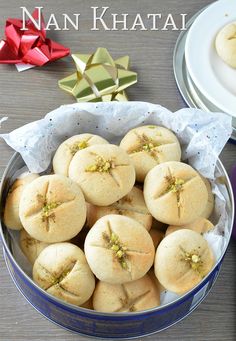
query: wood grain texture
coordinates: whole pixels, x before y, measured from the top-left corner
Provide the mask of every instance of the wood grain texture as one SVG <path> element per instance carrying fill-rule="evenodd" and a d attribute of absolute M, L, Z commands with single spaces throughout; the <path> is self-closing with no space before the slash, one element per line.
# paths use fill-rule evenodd
<path fill-rule="evenodd" d="M 174 111 L 185 106 L 176 86 L 172 66 L 172 57 L 174 45 L 179 32 L 172 31 L 162 32 L 144 32 L 140 31 L 134 32 L 115 31 L 117 32 L 90 31 L 91 23 L 91 11 L 90 6 L 110 6 L 113 13 L 130 13 L 131 18 L 137 11 L 143 15 L 147 13 L 173 13 L 177 19 L 178 13 L 188 13 L 188 18 L 203 7 L 213 1 L 206 0 L 122 0 L 112 1 L 104 0 L 100 1 L 82 0 L 50 0 L 33 2 L 29 0 L 0 0 L 0 29 L 2 37 L 6 17 L 21 17 L 20 6 L 25 6 L 32 11 L 34 5 L 44 6 L 45 18 L 52 12 L 59 15 L 63 13 L 81 13 L 80 31 L 72 31 L 50 32 L 50 36 L 71 48 L 72 52 L 90 53 L 100 46 L 107 47 L 115 58 L 127 54 L 131 57 L 132 69 L 138 72 L 140 82 L 128 90 L 130 100 L 141 100 L 161 104 Z M 1 132 L 6 132 L 32 121 L 40 118 L 46 113 L 62 104 L 71 103 L 75 100 L 57 87 L 57 80 L 71 73 L 74 67 L 69 57 L 47 66 L 19 73 L 15 70 L 14 66 L 0 65 L 0 117 L 7 115 L 9 119 L 2 127 Z M 235 302 L 236 296 L 234 279 L 236 278 L 236 243 L 232 240 L 224 260 L 221 273 L 213 289 L 205 300 L 189 317 L 169 329 L 158 334 L 145 338 L 145 340 L 203 340 L 236 340 L 236 311 Z M 76 340 L 89 340 L 87 338 L 70 333 L 54 325 L 45 319 L 30 306 L 16 289 L 6 269 L 3 256 L 1 251 L 0 256 L 0 341 L 24 341 L 28 339 L 33 341 Z M 227 170 L 230 170 L 236 158 L 236 146 L 228 143 L 221 154 L 221 158 Z M 0 140 L 0 175 L 3 171 L 13 151 Z"/>

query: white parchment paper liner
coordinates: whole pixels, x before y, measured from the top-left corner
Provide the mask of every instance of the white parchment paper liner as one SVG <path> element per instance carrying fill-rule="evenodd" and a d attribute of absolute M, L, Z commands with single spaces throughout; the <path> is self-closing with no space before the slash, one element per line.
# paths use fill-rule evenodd
<path fill-rule="evenodd" d="M 43 119 L 30 123 L 7 134 L 0 135 L 5 140 L 7 144 L 20 153 L 26 164 L 29 171 L 39 173 L 47 170 L 51 163 L 52 156 L 61 142 L 73 135 L 87 132 L 100 135 L 113 143 L 118 143 L 127 131 L 137 126 L 148 124 L 155 124 L 170 128 L 177 136 L 182 146 L 182 160 L 186 161 L 207 178 L 211 180 L 212 188 L 215 195 L 215 208 L 210 220 L 215 224 L 215 229 L 204 235 L 214 252 L 216 260 L 220 258 L 229 234 L 229 221 L 227 205 L 228 195 L 225 186 L 217 182 L 216 178 L 221 175 L 215 171 L 216 161 L 222 149 L 230 137 L 232 130 L 230 117 L 222 113 L 207 113 L 197 109 L 182 109 L 174 113 L 161 106 L 143 102 L 109 102 L 107 103 L 78 103 L 62 106 L 46 115 Z M 19 264 L 27 274 L 31 274 L 31 267 L 19 247 L 19 232 L 11 231 L 13 253 Z M 161 305 L 175 300 L 179 296 L 168 291 L 161 294 Z"/>

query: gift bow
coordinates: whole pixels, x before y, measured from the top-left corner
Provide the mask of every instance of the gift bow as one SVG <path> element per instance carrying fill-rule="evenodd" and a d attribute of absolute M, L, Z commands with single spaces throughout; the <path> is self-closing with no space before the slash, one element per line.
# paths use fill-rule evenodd
<path fill-rule="evenodd" d="M 21 30 L 23 21 L 19 19 L 7 19 L 5 29 L 5 33 L 6 39 L 0 41 L 0 63 L 5 64 L 10 64 L 27 63 L 38 66 L 42 66 L 48 62 L 67 56 L 70 52 L 70 50 L 62 45 L 50 39 L 46 38 L 46 34 L 44 18 L 41 13 L 41 28 L 39 31 L 30 19 L 26 21 L 25 26 L 28 30 Z M 32 17 L 36 20 L 38 20 L 40 14 L 38 8 L 33 12 Z"/>
<path fill-rule="evenodd" d="M 58 84 L 60 88 L 72 94 L 76 98 L 78 102 L 89 101 L 95 102 L 98 101 L 127 101 L 127 97 L 124 90 L 128 87 L 137 82 L 137 73 L 128 70 L 129 62 L 129 56 L 125 56 L 113 61 L 111 56 L 105 48 L 98 48 L 94 54 L 72 54 L 72 57 L 76 65 L 77 71 L 71 75 L 59 81 Z"/>

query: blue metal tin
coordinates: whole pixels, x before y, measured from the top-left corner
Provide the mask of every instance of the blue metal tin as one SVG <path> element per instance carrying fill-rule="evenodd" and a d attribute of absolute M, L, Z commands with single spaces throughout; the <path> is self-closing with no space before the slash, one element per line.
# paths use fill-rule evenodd
<path fill-rule="evenodd" d="M 152 334 L 167 328 L 181 320 L 192 312 L 201 302 L 206 296 L 211 289 L 218 275 L 224 255 L 226 251 L 226 247 L 220 260 L 206 278 L 197 286 L 192 290 L 174 302 L 166 305 L 141 312 L 127 313 L 102 313 L 68 304 L 47 293 L 36 285 L 29 276 L 27 276 L 19 266 L 11 253 L 10 237 L 5 226 L 2 224 L 0 232 L 3 245 L 6 264 L 10 274 L 15 284 L 19 290 L 34 308 L 51 321 L 69 330 L 85 335 L 102 338 L 133 338 Z M 1 205 L 3 205 L 5 196 L 6 195 L 10 180 L 14 173 L 24 165 L 24 163 L 20 155 L 16 153 L 11 160 L 3 176 L 1 192 Z M 229 227 L 232 233 L 234 211 L 233 194 L 227 174 L 221 162 L 218 161 L 217 166 L 218 170 L 225 178 L 229 199 L 228 201 Z"/>

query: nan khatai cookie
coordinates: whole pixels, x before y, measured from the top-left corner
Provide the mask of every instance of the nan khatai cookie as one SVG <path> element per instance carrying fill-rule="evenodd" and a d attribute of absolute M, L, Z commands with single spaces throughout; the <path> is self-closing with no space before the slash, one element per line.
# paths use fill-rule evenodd
<path fill-rule="evenodd" d="M 76 153 L 70 164 L 69 171 L 69 177 L 80 185 L 84 194 L 86 201 L 95 205 L 102 206 L 110 205 L 123 197 L 132 190 L 135 180 L 135 170 L 127 153 L 117 146 L 109 144 L 105 144 L 101 145 L 95 145 L 87 148 Z"/>
<path fill-rule="evenodd" d="M 169 161 L 180 161 L 181 157 L 181 149 L 178 140 L 174 134 L 168 129 L 161 127 L 153 125 L 149 125 L 135 128 L 129 131 L 120 142 L 120 147 L 124 149 L 130 156 L 133 163 L 135 167 L 137 181 L 143 182 L 147 173 L 154 167 L 158 164 Z"/>
<path fill-rule="evenodd" d="M 90 230 L 85 241 L 85 254 L 90 267 L 98 279 L 105 282 L 117 284 L 120 284 L 138 279 L 144 276 L 153 264 L 154 254 L 154 246 L 151 237 L 146 229 L 139 223 L 135 220 L 124 216 L 116 215 L 108 215 L 99 219 Z"/>
<path fill-rule="evenodd" d="M 217 35 L 216 38 L 215 44 L 216 50 L 220 58 L 227 64 L 233 68 L 236 68 L 236 38 L 235 40 L 236 34 L 236 22 L 232 22 L 221 29 Z"/>
<path fill-rule="evenodd" d="M 160 295 L 158 289 L 155 284 L 147 274 L 143 277 L 135 281 L 127 283 L 121 284 L 110 284 L 105 282 L 99 281 L 95 289 L 93 297 L 93 305 L 95 310 L 102 312 L 133 312 L 145 310 L 153 308 L 160 305 Z"/>
<path fill-rule="evenodd" d="M 68 172 L 70 163 L 73 157 L 76 153 L 76 152 L 96 144 L 106 144 L 109 142 L 99 136 L 87 133 L 84 134 L 81 134 L 73 136 L 62 143 L 58 148 L 54 156 L 53 161 L 53 169 L 56 174 L 60 174 L 66 176 L 68 176 Z"/>
<path fill-rule="evenodd" d="M 69 243 L 57 243 L 52 245 L 51 245 L 44 249 L 36 260 L 33 267 L 33 280 L 42 288 L 49 293 L 69 303 L 77 305 L 81 305 L 89 299 L 93 293 L 95 286 L 95 279 L 88 265 L 83 251 L 78 247 Z"/>
<path fill-rule="evenodd" d="M 6 200 L 4 211 L 4 218 L 3 216 L 4 223 L 7 227 L 11 229 L 18 230 L 22 229 L 22 224 L 20 220 L 19 213 L 19 206 L 20 200 L 24 187 L 35 179 L 40 176 L 38 174 L 30 173 L 23 173 L 19 178 L 15 180 L 15 181 L 9 190 Z"/>
<path fill-rule="evenodd" d="M 69 178 L 57 174 L 42 176 L 32 182 L 26 187 L 21 196 L 19 212 L 21 221 L 26 231 L 35 239 L 49 243 L 64 241 L 66 241 L 72 238 L 80 232 L 86 220 L 86 206 L 83 194 L 79 186 Z"/>
<path fill-rule="evenodd" d="M 20 247 L 22 251 L 31 264 L 34 264 L 35 261 L 39 255 L 46 247 L 50 245 L 50 244 L 40 241 L 37 240 L 33 238 L 23 229 L 20 232 L 20 239 L 19 241 Z"/>
<path fill-rule="evenodd" d="M 90 204 L 87 205 L 87 226 L 92 227 L 98 219 L 106 215 L 111 214 L 117 214 L 127 216 L 136 220 L 142 224 L 147 230 L 150 230 L 152 223 L 152 217 L 147 208 L 144 199 L 142 190 L 136 187 L 132 187 L 134 188 L 125 196 L 116 202 L 109 206 L 97 206 Z"/>
<path fill-rule="evenodd" d="M 155 269 L 155 274 L 159 281 L 166 289 L 179 294 L 183 294 L 190 290 L 198 284 L 211 270 L 215 262 L 213 253 L 206 240 L 197 232 L 185 229 L 183 229 L 172 233 L 163 239 L 159 245 L 156 252 L 154 267 Z"/>
<path fill-rule="evenodd" d="M 189 165 L 180 162 L 176 162 L 167 162 L 156 166 L 150 171 L 146 177 L 144 185 L 144 196 L 146 204 L 150 212 L 157 220 L 170 225 L 181 225 L 193 222 L 195 220 L 200 217 L 207 204 L 208 194 L 205 184 L 197 172 Z"/>
<path fill-rule="evenodd" d="M 207 188 L 208 196 L 207 204 L 204 210 L 201 215 L 203 217 L 207 219 L 210 217 L 213 211 L 214 207 L 215 200 L 214 199 L 214 193 L 213 195 L 210 181 L 202 176 L 201 175 L 202 180 L 203 180 L 206 187 Z"/>
<path fill-rule="evenodd" d="M 214 225 L 208 220 L 204 218 L 201 217 L 189 224 L 181 225 L 183 226 L 178 226 L 170 225 L 167 229 L 165 235 L 165 236 L 169 235 L 169 234 L 181 229 L 187 229 L 195 231 L 203 235 L 204 233 L 208 232 L 214 228 Z"/>

